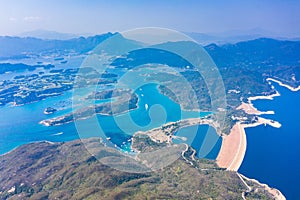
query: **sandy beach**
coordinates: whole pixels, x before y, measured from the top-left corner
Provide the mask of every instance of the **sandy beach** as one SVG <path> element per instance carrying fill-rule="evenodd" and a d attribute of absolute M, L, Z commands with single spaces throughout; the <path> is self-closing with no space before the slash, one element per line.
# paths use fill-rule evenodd
<path fill-rule="evenodd" d="M 257 110 L 253 105 L 252 103 L 248 103 L 242 102 L 242 104 L 236 109 L 239 110 L 244 110 L 246 113 L 251 114 L 258 115 L 271 114 L 269 115 L 275 114 L 274 111 L 265 111 L 265 112 Z"/>

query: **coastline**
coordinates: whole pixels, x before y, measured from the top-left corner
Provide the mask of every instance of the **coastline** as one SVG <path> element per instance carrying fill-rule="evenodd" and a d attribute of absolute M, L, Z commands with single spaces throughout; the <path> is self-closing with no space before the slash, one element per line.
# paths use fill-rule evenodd
<path fill-rule="evenodd" d="M 265 79 L 268 81 L 272 81 L 278 83 L 280 86 L 285 87 L 294 92 L 296 92 L 300 90 L 300 86 L 299 86 L 296 88 L 295 88 L 283 83 L 280 81 L 273 78 L 269 78 Z"/>
<path fill-rule="evenodd" d="M 257 122 L 249 124 L 244 124 L 242 120 L 238 120 L 238 122 L 234 125 L 230 131 L 229 135 L 222 135 L 223 140 L 221 148 L 216 160 L 219 167 L 224 168 L 229 171 L 237 171 L 241 165 L 245 155 L 247 146 L 247 140 L 246 135 L 245 128 L 255 127 L 261 125 L 269 125 L 275 128 L 279 128 L 282 126 L 279 122 L 272 120 L 260 117 L 259 116 Z M 265 96 L 261 95 L 247 98 L 248 103 L 242 102 L 241 105 L 236 108 L 238 110 L 244 110 L 247 114 L 254 115 L 274 114 L 274 111 L 260 111 L 256 108 L 254 106 L 252 102 L 259 99 L 264 99 L 273 100 L 273 98 L 281 95 L 276 89 L 276 93 L 271 95 Z"/>
<path fill-rule="evenodd" d="M 229 135 L 223 135 L 223 143 L 220 151 L 217 157 L 216 161 L 219 167 L 225 168 L 229 171 L 235 171 L 239 175 L 241 179 L 259 184 L 260 186 L 274 196 L 274 199 L 281 200 L 286 200 L 285 196 L 278 189 L 272 188 L 265 184 L 261 183 L 255 179 L 251 179 L 237 172 L 244 158 L 247 146 L 247 142 L 246 137 L 245 128 L 255 127 L 261 125 L 269 125 L 275 128 L 280 128 L 281 124 L 276 121 L 260 117 L 258 115 L 271 114 L 275 114 L 274 111 L 260 111 L 256 108 L 254 106 L 252 102 L 256 100 L 261 99 L 273 100 L 273 98 L 281 95 L 276 89 L 276 93 L 271 95 L 265 96 L 262 95 L 260 96 L 249 97 L 247 103 L 243 102 L 240 106 L 235 109 L 240 110 L 244 110 L 247 114 L 256 115 L 258 119 L 256 123 L 244 124 L 242 120 L 238 120 L 231 130 Z M 291 91 L 294 92 L 300 91 L 300 86 L 296 88 L 290 86 L 286 84 L 284 84 L 280 81 L 272 78 L 267 78 L 267 81 L 272 81 L 279 84 L 280 86 L 285 87 Z M 252 188 L 248 186 L 245 181 L 246 186 L 251 190 Z"/>
<path fill-rule="evenodd" d="M 282 126 L 279 122 L 272 120 L 260 117 L 259 116 L 257 122 L 249 124 L 243 124 L 242 121 L 237 122 L 233 127 L 230 132 L 229 135 L 222 135 L 223 141 L 220 152 L 219 153 L 216 160 L 219 167 L 224 168 L 225 168 L 230 171 L 238 171 L 238 170 L 241 165 L 245 155 L 247 146 L 247 140 L 246 135 L 245 128 L 256 127 L 256 126 L 265 125 L 263 126 L 269 125 L 275 128 L 279 128 Z"/>
<path fill-rule="evenodd" d="M 258 180 L 249 178 L 237 172 L 238 176 L 244 181 L 244 183 L 249 189 L 251 192 L 252 188 L 243 180 L 245 179 L 247 181 L 253 182 L 259 185 L 264 189 L 274 196 L 275 199 L 278 200 L 286 200 L 285 196 L 280 192 L 281 191 L 275 188 L 272 188 L 266 184 L 262 183 L 261 184 Z"/>
<path fill-rule="evenodd" d="M 76 119 L 73 119 L 66 121 L 58 123 L 56 122 L 59 121 L 63 120 L 67 117 L 72 115 L 73 116 L 74 116 L 74 112 L 69 113 L 62 116 L 46 119 L 40 121 L 39 124 L 40 124 L 47 127 L 54 126 L 58 126 L 70 123 L 72 123 L 78 120 L 85 120 L 98 115 L 107 116 L 113 116 L 114 114 L 119 115 L 121 115 L 130 112 L 130 111 L 138 109 L 139 107 L 138 103 L 137 102 L 136 107 L 132 108 L 131 108 L 128 110 L 117 113 L 110 114 L 101 112 L 97 113 L 96 111 L 91 114 L 91 115 L 83 117 L 80 117 Z M 94 108 L 95 110 L 95 106 L 89 106 L 88 109 L 90 108 Z M 54 123 L 55 121 L 55 124 L 51 124 Z M 78 116 L 78 113 L 77 114 Z"/>
<path fill-rule="evenodd" d="M 177 138 L 179 137 L 172 134 L 177 131 L 180 128 L 182 128 L 195 125 L 208 125 L 213 127 L 216 131 L 219 136 L 220 136 L 224 135 L 220 133 L 217 128 L 218 126 L 214 121 L 205 117 L 200 117 L 202 118 L 194 118 L 184 119 L 174 122 L 170 122 L 159 127 L 151 129 L 145 132 L 141 131 L 136 132 L 133 136 L 135 135 L 144 134 L 149 136 L 151 140 L 155 142 L 160 143 L 166 142 L 167 143 L 171 143 L 173 138 Z"/>
<path fill-rule="evenodd" d="M 274 97 L 276 97 L 280 96 L 280 94 L 276 89 L 276 93 L 271 95 L 267 95 L 265 96 L 263 95 L 251 97 L 248 98 L 248 102 L 251 103 L 252 101 L 262 99 L 273 100 Z"/>
<path fill-rule="evenodd" d="M 251 127 L 255 127 L 261 125 L 270 125 L 276 128 L 280 128 L 281 124 L 278 122 L 271 120 L 259 117 L 258 116 L 258 121 L 255 123 L 248 124 L 244 124 L 240 121 L 235 124 L 236 125 L 237 125 L 235 132 L 234 132 L 237 138 L 234 142 L 229 137 L 232 133 L 233 130 L 231 130 L 229 135 L 228 136 L 223 134 L 222 133 L 223 140 L 224 142 L 226 138 L 229 144 L 236 144 L 238 140 L 238 144 L 236 148 L 237 152 L 233 157 L 230 162 L 225 165 L 227 165 L 226 169 L 230 171 L 238 171 L 239 168 L 244 158 L 247 146 L 247 142 L 246 137 L 245 128 Z M 281 96 L 280 95 L 276 90 L 276 94 L 265 96 L 249 97 L 248 99 L 249 103 L 241 103 L 243 104 L 238 107 L 239 108 L 245 111 L 246 113 L 251 114 L 259 115 L 266 114 L 270 114 L 275 113 L 272 111 L 262 112 L 255 108 L 252 103 L 251 101 L 259 99 L 272 99 L 277 96 Z M 252 181 L 257 181 L 261 186 L 265 185 L 269 188 L 268 192 L 272 191 L 273 192 L 277 192 L 272 194 L 276 195 L 275 194 L 279 196 L 278 200 L 279 199 L 285 199 L 284 197 L 279 190 L 274 189 L 269 187 L 265 184 L 261 184 L 256 180 L 247 178 L 247 180 Z M 211 125 L 211 121 L 210 120 L 206 120 L 206 122 L 198 122 L 201 123 L 206 123 Z M 195 120 L 194 118 L 194 123 L 198 123 L 196 118 Z M 227 145 L 231 148 L 233 148 L 232 145 Z M 223 145 L 223 143 L 220 151 L 221 152 L 222 151 Z M 193 119 L 190 123 L 192 124 Z M 168 138 L 166 139 L 170 139 L 172 138 Z M 220 153 L 219 153 L 218 158 L 220 154 Z M 218 163 L 217 164 L 220 166 Z M 282 196 L 283 198 L 280 197 Z"/>
<path fill-rule="evenodd" d="M 252 103 L 248 103 L 242 102 L 242 103 L 238 108 L 237 106 L 237 110 L 243 110 L 247 113 L 249 114 L 260 115 L 272 115 L 276 113 L 273 111 L 260 111 L 256 108 L 254 106 Z"/>
<path fill-rule="evenodd" d="M 46 140 L 42 140 L 40 141 L 35 141 L 28 143 L 22 144 L 15 147 L 9 151 L 2 154 L 0 154 L 0 157 L 2 157 L 12 152 L 21 146 L 27 144 L 31 144 L 43 142 L 53 145 L 56 143 L 60 143 L 58 142 L 53 142 Z"/>

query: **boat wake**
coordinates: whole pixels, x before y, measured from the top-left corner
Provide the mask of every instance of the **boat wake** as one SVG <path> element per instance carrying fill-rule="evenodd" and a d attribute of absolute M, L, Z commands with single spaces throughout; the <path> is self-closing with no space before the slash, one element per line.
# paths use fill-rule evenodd
<path fill-rule="evenodd" d="M 59 132 L 57 133 L 52 135 L 55 136 L 62 135 L 63 133 L 64 132 Z"/>

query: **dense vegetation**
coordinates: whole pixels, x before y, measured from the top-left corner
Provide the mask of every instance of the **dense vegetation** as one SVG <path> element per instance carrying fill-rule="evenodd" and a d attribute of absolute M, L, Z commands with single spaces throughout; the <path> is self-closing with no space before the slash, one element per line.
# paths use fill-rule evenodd
<path fill-rule="evenodd" d="M 242 193 L 246 191 L 246 187 L 239 178 L 235 172 L 226 171 L 216 168 L 213 162 L 205 160 L 195 160 L 193 166 L 182 157 L 164 169 L 149 173 L 130 173 L 119 171 L 104 165 L 87 152 L 83 144 L 79 141 L 71 141 L 73 142 L 49 144 L 51 143 L 42 142 L 24 145 L 7 154 L 0 157 L 0 199 L 100 199 L 211 199 L 242 199 Z M 253 190 L 247 195 L 258 196 L 267 199 L 272 199 L 272 196 L 262 189 L 257 184 L 253 183 Z M 102 146 L 100 151 L 109 154 L 113 154 L 113 150 L 107 147 Z M 87 143 L 99 142 L 99 139 L 89 139 Z M 184 155 L 189 159 L 189 152 Z"/>
<path fill-rule="evenodd" d="M 119 171 L 102 164 L 94 157 L 90 155 L 80 141 L 52 144 L 44 142 L 24 145 L 9 153 L 0 157 L 0 199 L 7 199 L 175 199 L 242 199 L 242 194 L 251 199 L 272 199 L 272 196 L 256 183 L 246 182 L 253 188 L 248 192 L 246 187 L 236 173 L 223 170 L 218 168 L 213 161 L 193 159 L 193 150 L 189 147 L 178 160 L 166 168 L 150 173 L 128 173 Z M 255 40 L 219 46 L 212 44 L 205 47 L 215 62 L 223 78 L 225 88 L 227 105 L 226 110 L 227 114 L 224 132 L 228 132 L 234 122 L 230 116 L 248 117 L 249 122 L 256 118 L 235 109 L 250 96 L 274 94 L 275 90 L 267 83 L 266 78 L 273 77 L 295 87 L 300 85 L 300 69 L 299 65 L 300 57 L 300 42 L 279 41 L 264 38 Z M 178 76 L 171 73 L 161 71 L 145 78 L 149 80 L 158 80 L 165 84 L 160 87 L 160 91 L 174 100 L 180 103 L 183 108 L 190 109 L 198 107 L 203 110 L 211 110 L 211 97 L 209 93 L 207 84 L 213 83 L 213 78 L 206 80 L 185 60 L 163 51 L 157 51 L 146 48 L 145 52 L 139 51 L 131 52 L 127 57 L 115 60 L 112 64 L 117 69 L 128 69 L 150 62 L 170 65 L 178 70 L 179 74 L 187 80 L 197 97 L 197 104 L 191 102 L 191 95 Z M 34 102 L 55 95 L 59 95 L 73 88 L 74 79 L 80 69 L 54 70 L 44 73 L 17 76 L 12 80 L 1 81 L 0 106 L 13 102 L 17 105 Z M 0 52 L 0 59 L 29 57 L 33 55 L 46 55 L 60 53 L 60 55 L 75 53 L 77 55 L 88 52 L 105 39 L 114 35 L 109 33 L 104 35 L 86 38 L 81 38 L 64 41 L 47 41 L 31 38 L 22 38 L 0 37 L 0 43 L 3 48 Z M 111 104 L 106 103 L 93 107 L 84 108 L 74 113 L 65 115 L 57 121 L 48 121 L 50 125 L 56 125 L 73 121 L 73 117 L 84 118 L 96 113 L 112 114 Z M 113 103 L 117 113 L 124 112 L 137 107 L 138 99 L 136 95 L 124 97 L 124 92 L 117 92 L 122 99 Z M 155 143 L 147 137 L 133 138 L 135 148 L 141 151 L 152 151 L 164 144 Z M 80 71 L 86 75 L 78 78 L 76 87 L 86 86 L 87 82 L 92 83 L 99 83 L 99 74 L 87 68 Z M 33 70 L 43 65 L 32 66 L 20 64 L 0 64 L 0 73 L 22 70 Z M 91 94 L 86 98 L 107 99 L 112 97 L 112 89 Z M 102 77 L 102 84 L 115 84 L 117 75 L 106 73 Z M 115 154 L 116 152 L 107 147 L 101 146 L 102 154 Z M 94 143 L 95 139 L 88 139 L 89 143 Z M 186 69 L 187 64 L 192 67 Z M 170 90 L 171 86 L 176 90 Z"/>

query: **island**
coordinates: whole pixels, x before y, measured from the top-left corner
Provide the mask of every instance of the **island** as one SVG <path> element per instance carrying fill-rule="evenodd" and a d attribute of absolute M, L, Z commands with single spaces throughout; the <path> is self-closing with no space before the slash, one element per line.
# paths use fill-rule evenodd
<path fill-rule="evenodd" d="M 11 105 L 19 106 L 35 102 L 40 101 L 47 98 L 61 95 L 65 92 L 72 90 L 74 86 L 75 81 L 77 81 L 76 87 L 88 87 L 89 85 L 100 84 L 105 85 L 115 83 L 117 75 L 112 73 L 105 73 L 101 76 L 95 69 L 86 67 L 87 68 L 82 68 L 79 73 L 79 68 L 59 69 L 54 69 L 47 71 L 47 70 L 43 72 L 24 75 L 18 75 L 14 77 L 14 79 L 0 81 L 0 105 L 13 104 Z M 84 74 L 86 76 L 80 76 L 80 72 Z M 33 68 L 36 66 L 30 66 Z M 78 78 L 82 77 L 82 79 Z"/>
<path fill-rule="evenodd" d="M 16 64 L 3 64 L 1 74 L 17 73 L 14 78 L 0 81 L 0 105 L 21 106 L 64 94 L 74 89 L 81 89 L 99 84 L 101 89 L 80 97 L 80 101 L 109 100 L 98 104 L 84 106 L 63 115 L 42 120 L 41 124 L 47 126 L 58 126 L 99 115 L 111 115 L 125 113 L 138 108 L 139 98 L 135 91 L 114 89 L 118 79 L 129 70 L 134 71 L 136 66 L 146 67 L 149 73 L 138 74 L 135 78 L 139 78 L 144 82 L 159 82 L 159 92 L 180 105 L 181 110 L 190 111 L 208 111 L 213 113 L 205 117 L 183 119 L 165 124 L 147 131 L 139 131 L 133 134 L 130 145 L 133 162 L 142 167 L 151 168 L 156 167 L 154 172 L 141 173 L 121 172 L 102 163 L 98 155 L 109 155 L 117 157 L 122 155 L 118 148 L 111 148 L 106 144 L 112 141 L 112 137 L 102 138 L 92 138 L 84 140 L 86 144 L 100 146 L 100 152 L 96 149 L 94 154 L 88 153 L 80 140 L 62 143 L 42 142 L 26 144 L 0 157 L 0 198 L 48 199 L 72 198 L 76 199 L 104 197 L 118 199 L 122 198 L 135 199 L 151 198 L 190 199 L 285 199 L 280 191 L 246 177 L 238 172 L 247 148 L 246 128 L 261 125 L 269 125 L 279 129 L 281 123 L 261 115 L 274 114 L 272 110 L 262 112 L 254 107 L 252 101 L 259 99 L 272 99 L 280 95 L 271 83 L 275 82 L 293 91 L 300 90 L 299 71 L 299 56 L 291 52 L 297 52 L 299 42 L 281 41 L 264 38 L 255 40 L 225 45 L 210 44 L 204 47 L 214 60 L 221 76 L 223 77 L 224 91 L 226 95 L 226 105 L 217 109 L 212 107 L 209 88 L 216 88 L 216 92 L 220 91 L 218 85 L 214 85 L 216 77 L 203 78 L 191 63 L 166 52 L 149 49 L 131 52 L 108 63 L 111 70 L 100 74 L 93 67 L 55 69 L 53 65 L 44 65 L 39 61 L 38 65 Z M 182 127 L 206 124 L 213 127 L 222 139 L 222 146 L 216 160 L 200 159 L 195 156 L 197 151 L 187 144 L 179 145 L 173 142 L 176 137 L 175 132 Z M 168 65 L 175 70 L 171 72 L 158 67 L 154 74 L 149 72 L 158 65 L 146 65 L 151 59 L 146 55 L 150 52 L 155 61 L 162 61 L 164 65 Z M 176 161 L 162 170 L 156 164 L 160 155 L 169 158 L 179 157 Z M 54 105 L 46 105 L 45 114 L 51 114 L 60 109 Z M 93 38 L 89 38 L 92 42 L 91 46 L 83 47 L 79 53 L 88 53 L 95 45 Z M 197 102 L 192 100 L 188 87 L 192 88 L 196 96 Z M 268 51 L 260 51 L 271 47 L 275 52 L 271 60 Z M 287 55 L 283 57 L 277 53 L 288 47 Z M 165 148 L 173 151 L 164 151 L 158 156 L 152 153 Z M 220 112 L 225 115 L 225 122 L 219 120 L 217 116 Z M 65 62 L 60 53 L 55 60 L 59 63 Z M 181 84 L 182 76 L 190 85 Z M 171 44 L 178 48 L 177 43 Z M 145 104 L 146 111 L 149 105 Z M 24 71 L 33 73 L 22 73 Z"/>
<path fill-rule="evenodd" d="M 47 107 L 44 111 L 44 115 L 45 113 L 46 115 L 55 113 L 57 110 L 57 109 L 51 107 Z"/>
<path fill-rule="evenodd" d="M 105 103 L 87 106 L 79 109 L 73 112 L 57 117 L 49 119 L 43 120 L 39 123 L 45 126 L 57 126 L 73 122 L 76 120 L 81 120 L 92 117 L 93 116 L 97 114 L 106 115 L 116 115 L 127 112 L 131 110 L 136 109 L 138 106 L 138 98 L 136 94 L 131 94 L 130 90 L 126 90 L 119 93 L 118 92 L 119 96 L 116 96 L 116 100 L 112 102 Z M 91 98 L 90 95 L 86 98 Z"/>

